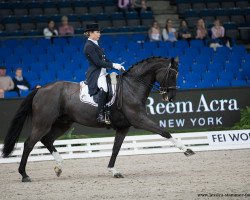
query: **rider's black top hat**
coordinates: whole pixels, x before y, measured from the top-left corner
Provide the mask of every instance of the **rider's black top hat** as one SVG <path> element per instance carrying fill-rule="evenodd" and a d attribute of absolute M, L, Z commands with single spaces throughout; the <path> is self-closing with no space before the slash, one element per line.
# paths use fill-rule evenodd
<path fill-rule="evenodd" d="M 84 32 L 93 31 L 101 31 L 98 24 L 96 23 L 92 23 L 90 24 L 86 24 L 86 28 L 85 28 Z"/>

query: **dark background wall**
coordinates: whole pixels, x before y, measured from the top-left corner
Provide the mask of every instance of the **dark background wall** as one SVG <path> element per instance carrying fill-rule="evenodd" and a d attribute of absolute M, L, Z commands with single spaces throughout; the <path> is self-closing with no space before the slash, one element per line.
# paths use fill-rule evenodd
<path fill-rule="evenodd" d="M 152 119 L 161 126 L 169 129 L 182 130 L 191 130 L 199 128 L 219 128 L 232 127 L 240 118 L 240 110 L 250 105 L 250 88 L 229 88 L 227 89 L 194 90 L 178 91 L 177 98 L 173 104 L 169 105 L 169 103 L 163 102 L 160 95 L 155 93 L 152 93 L 147 103 L 147 112 Z M 17 109 L 22 101 L 22 99 L 0 99 L 0 140 L 4 137 L 7 131 L 9 125 Z M 101 134 L 114 133 L 113 130 L 89 128 L 78 124 L 73 124 L 72 128 L 74 128 L 73 133 L 80 134 L 88 134 L 99 133 Z M 30 123 L 25 125 L 22 135 L 28 135 L 30 132 Z M 179 114 L 178 111 L 178 104 L 181 105 L 180 102 L 185 102 L 188 106 L 192 104 L 191 108 L 187 106 L 186 108 L 186 113 L 184 107 L 179 105 Z M 132 132 L 140 132 L 139 130 L 131 129 Z M 224 107 L 219 103 L 223 100 L 224 102 Z M 218 111 L 213 111 L 218 109 Z"/>

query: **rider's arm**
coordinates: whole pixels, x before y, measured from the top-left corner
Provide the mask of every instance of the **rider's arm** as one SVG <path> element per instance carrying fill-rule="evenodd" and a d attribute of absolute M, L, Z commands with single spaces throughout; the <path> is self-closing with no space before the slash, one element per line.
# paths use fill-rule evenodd
<path fill-rule="evenodd" d="M 103 60 L 99 58 L 99 55 L 98 57 L 95 51 L 95 48 L 92 46 L 88 46 L 88 49 L 87 47 L 85 54 L 86 52 L 86 56 L 88 56 L 88 57 L 97 67 L 104 68 L 113 68 L 113 63 L 107 60 Z"/>

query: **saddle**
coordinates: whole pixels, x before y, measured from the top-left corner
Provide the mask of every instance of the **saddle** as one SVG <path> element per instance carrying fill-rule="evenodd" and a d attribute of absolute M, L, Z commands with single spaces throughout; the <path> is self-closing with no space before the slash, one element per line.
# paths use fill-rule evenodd
<path fill-rule="evenodd" d="M 107 77 L 108 94 L 108 98 L 107 102 L 106 107 L 110 107 L 114 103 L 116 96 L 117 78 L 116 79 L 117 73 L 113 72 L 111 74 L 107 74 L 106 79 Z M 81 81 L 83 82 L 80 82 L 80 92 L 79 96 L 81 101 L 85 103 L 87 103 L 93 106 L 97 107 L 98 105 L 98 100 L 99 92 L 96 94 L 92 96 L 89 95 L 88 90 L 88 86 L 86 82 L 85 81 Z"/>

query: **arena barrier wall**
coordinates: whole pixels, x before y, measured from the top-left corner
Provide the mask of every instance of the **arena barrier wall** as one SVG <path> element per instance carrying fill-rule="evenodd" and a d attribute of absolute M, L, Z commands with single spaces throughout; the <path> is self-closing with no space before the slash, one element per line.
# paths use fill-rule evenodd
<path fill-rule="evenodd" d="M 179 90 L 177 94 L 176 102 L 164 102 L 158 93 L 151 93 L 146 105 L 147 112 L 149 117 L 160 126 L 163 128 L 192 132 L 192 129 L 207 129 L 223 127 L 233 127 L 236 122 L 239 122 L 240 118 L 240 110 L 246 108 L 246 106 L 250 106 L 250 87 L 244 87 L 240 88 L 219 88 L 209 89 Z M 4 138 L 7 132 L 9 125 L 22 101 L 22 99 L 0 99 L 0 139 Z M 86 127 L 75 123 L 72 126 L 72 134 L 88 134 L 99 133 L 103 134 L 108 133 L 116 133 L 111 129 L 103 129 Z M 30 124 L 28 123 L 24 128 L 21 135 L 25 138 L 30 134 Z M 130 131 L 138 132 L 141 130 L 131 128 Z"/>
<path fill-rule="evenodd" d="M 233 130 L 231 131 L 224 131 L 202 132 L 171 134 L 176 138 L 182 141 L 186 145 L 190 147 L 195 151 L 225 150 L 241 149 L 250 148 L 250 130 Z M 70 159 L 94 157 L 101 157 L 110 156 L 113 145 L 114 137 L 107 137 L 105 138 L 77 139 L 65 140 L 57 140 L 54 144 L 61 156 L 65 159 Z M 170 142 L 158 135 L 145 135 L 143 136 L 127 136 L 123 144 L 119 155 L 128 155 L 151 154 L 182 152 L 174 146 Z M 53 160 L 52 156 L 46 148 L 39 142 L 30 154 L 29 161 L 38 161 Z M 20 161 L 23 149 L 23 143 L 18 143 L 15 150 L 10 158 L 4 158 L 0 157 L 0 163 L 11 163 Z M 4 145 L 0 145 L 1 150 Z"/>

